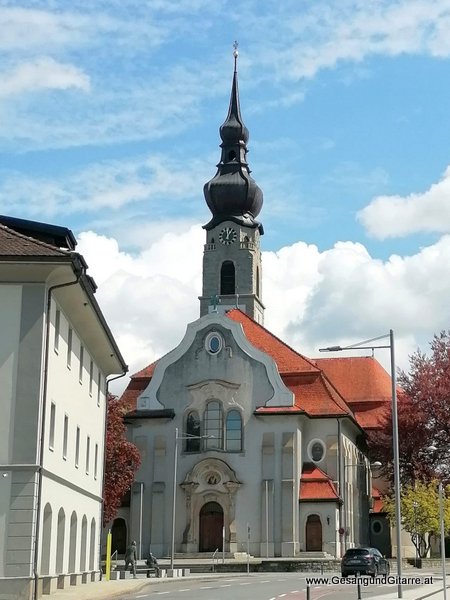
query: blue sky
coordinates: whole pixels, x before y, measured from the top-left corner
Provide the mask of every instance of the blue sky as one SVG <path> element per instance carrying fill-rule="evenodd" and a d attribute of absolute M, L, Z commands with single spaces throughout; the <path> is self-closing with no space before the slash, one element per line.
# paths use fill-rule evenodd
<path fill-rule="evenodd" d="M 97 294 L 132 370 L 140 368 L 180 341 L 186 322 L 198 317 L 203 235 L 200 225 L 210 220 L 202 192 L 203 184 L 214 175 L 220 153 L 218 129 L 227 112 L 233 65 L 232 42 L 239 41 L 239 83 L 243 118 L 250 131 L 249 159 L 254 178 L 264 191 L 264 299 L 267 306 L 266 325 L 306 354 L 316 354 L 319 346 L 365 339 L 395 328 L 401 367 L 419 344 L 424 350 L 433 333 L 449 327 L 450 193 L 450 0 L 335 0 L 308 2 L 297 0 L 251 0 L 239 2 L 199 0 L 79 0 L 75 3 L 46 0 L 0 0 L 0 122 L 0 213 L 65 225 L 73 229 L 100 288 Z"/>

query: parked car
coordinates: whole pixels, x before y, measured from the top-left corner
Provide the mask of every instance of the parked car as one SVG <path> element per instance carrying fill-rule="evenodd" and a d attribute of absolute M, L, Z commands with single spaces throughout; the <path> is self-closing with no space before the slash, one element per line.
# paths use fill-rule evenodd
<path fill-rule="evenodd" d="M 389 563 L 376 548 L 366 547 L 360 548 L 351 548 L 346 551 L 341 561 L 341 572 L 343 577 L 359 574 L 364 575 L 376 576 L 380 574 L 384 574 L 389 575 L 390 569 Z"/>

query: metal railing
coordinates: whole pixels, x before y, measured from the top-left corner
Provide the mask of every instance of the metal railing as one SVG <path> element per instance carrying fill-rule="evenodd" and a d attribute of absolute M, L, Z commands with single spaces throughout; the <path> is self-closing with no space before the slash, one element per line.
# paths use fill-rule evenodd
<path fill-rule="evenodd" d="M 116 550 L 112 553 L 111 558 L 111 566 L 114 570 L 117 568 L 118 554 L 118 550 Z"/>

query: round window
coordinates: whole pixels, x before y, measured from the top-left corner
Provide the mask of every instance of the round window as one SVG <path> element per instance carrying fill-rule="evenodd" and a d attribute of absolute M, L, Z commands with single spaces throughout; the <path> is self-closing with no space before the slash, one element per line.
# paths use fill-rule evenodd
<path fill-rule="evenodd" d="M 210 332 L 207 336 L 205 342 L 206 349 L 209 353 L 214 355 L 220 352 L 222 348 L 223 343 L 222 338 L 218 333 L 214 332 Z"/>
<path fill-rule="evenodd" d="M 372 532 L 375 534 L 379 534 L 381 533 L 383 529 L 383 525 L 381 521 L 377 520 L 374 520 L 373 519 L 371 529 L 372 527 Z"/>
<path fill-rule="evenodd" d="M 312 440 L 309 444 L 308 449 L 308 453 L 311 460 L 316 463 L 322 461 L 325 455 L 325 447 L 324 443 L 320 440 L 316 439 L 317 440 Z"/>

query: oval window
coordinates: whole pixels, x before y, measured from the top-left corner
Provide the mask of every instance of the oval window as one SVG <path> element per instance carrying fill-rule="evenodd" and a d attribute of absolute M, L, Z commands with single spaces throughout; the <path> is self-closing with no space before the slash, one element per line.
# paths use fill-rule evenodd
<path fill-rule="evenodd" d="M 220 352 L 222 348 L 222 338 L 217 332 L 212 332 L 207 335 L 205 343 L 206 349 L 209 353 L 214 355 Z"/>
<path fill-rule="evenodd" d="M 321 440 L 317 439 L 313 440 L 309 443 L 308 449 L 308 453 L 311 460 L 316 463 L 322 461 L 325 455 L 325 445 Z"/>
<path fill-rule="evenodd" d="M 373 520 L 372 523 L 372 532 L 375 534 L 379 534 L 382 532 L 383 528 L 382 522 L 378 520 Z"/>

